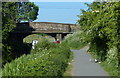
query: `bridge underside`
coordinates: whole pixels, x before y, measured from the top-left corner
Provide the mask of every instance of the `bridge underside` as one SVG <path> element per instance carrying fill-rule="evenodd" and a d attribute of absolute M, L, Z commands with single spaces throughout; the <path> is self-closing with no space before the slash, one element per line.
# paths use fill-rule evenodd
<path fill-rule="evenodd" d="M 12 45 L 12 48 L 13 46 L 15 50 L 12 51 L 17 54 L 13 55 L 15 56 L 19 53 L 23 52 L 27 52 L 26 50 L 29 46 L 27 47 L 24 46 L 23 39 L 29 35 L 33 34 L 42 33 L 46 34 L 55 38 L 56 39 L 63 40 L 66 35 L 69 34 L 73 34 L 70 32 L 74 32 L 80 29 L 78 25 L 72 24 L 55 23 L 44 22 L 29 22 L 25 23 L 20 23 L 16 24 L 16 27 L 12 30 L 14 31 L 10 32 L 9 39 L 11 40 L 9 40 Z M 28 52 L 30 52 L 31 49 L 30 48 Z M 20 47 L 24 47 L 24 49 L 22 48 Z M 31 47 L 32 45 L 30 44 Z"/>
<path fill-rule="evenodd" d="M 44 22 L 26 22 L 24 23 L 17 23 L 15 29 L 14 27 L 13 32 L 10 32 L 10 38 L 12 41 L 19 42 L 23 42 L 23 39 L 27 36 L 31 34 L 42 33 L 49 35 L 55 38 L 56 39 L 63 40 L 63 38 L 68 34 L 72 34 L 70 33 L 76 31 L 74 30 L 79 30 L 79 27 L 77 25 L 73 24 L 68 24 L 58 23 Z"/>
<path fill-rule="evenodd" d="M 15 42 L 18 43 L 19 42 L 23 43 L 23 39 L 29 35 L 34 34 L 41 33 L 43 32 L 33 32 L 29 33 L 31 32 L 27 33 L 22 32 L 24 33 L 19 32 L 21 33 L 17 32 L 14 32 L 16 33 L 10 33 L 10 39 Z M 57 33 L 44 32 L 44 34 L 46 34 L 56 39 L 59 39 L 60 41 L 64 39 L 64 38 L 67 34 L 71 34 L 69 33 L 59 33 L 61 32 Z"/>

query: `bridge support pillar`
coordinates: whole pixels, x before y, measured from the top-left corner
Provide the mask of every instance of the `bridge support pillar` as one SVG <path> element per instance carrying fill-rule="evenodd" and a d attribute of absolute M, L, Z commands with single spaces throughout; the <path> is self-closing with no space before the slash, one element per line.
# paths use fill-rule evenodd
<path fill-rule="evenodd" d="M 62 40 L 62 34 L 56 34 L 56 38 L 60 40 L 61 42 Z"/>

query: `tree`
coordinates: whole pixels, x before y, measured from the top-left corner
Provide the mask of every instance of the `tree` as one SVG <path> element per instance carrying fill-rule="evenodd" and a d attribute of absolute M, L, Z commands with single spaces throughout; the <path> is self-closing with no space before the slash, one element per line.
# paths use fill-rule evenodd
<path fill-rule="evenodd" d="M 96 53 L 102 61 L 105 61 L 106 59 L 106 55 L 108 54 L 108 50 L 109 50 L 114 47 L 115 47 L 119 50 L 118 44 L 119 46 L 120 42 L 119 37 L 120 30 L 119 32 L 120 28 L 120 8 L 119 10 L 120 6 L 120 2 L 93 2 L 93 3 L 89 5 L 90 4 L 87 4 L 89 8 L 85 11 L 86 10 L 82 10 L 82 13 L 80 17 L 79 15 L 80 19 L 78 21 L 80 24 L 83 31 L 83 33 L 85 33 L 86 38 L 85 40 L 91 43 L 90 47 L 89 51 L 90 50 Z M 116 61 L 118 61 L 117 59 Z"/>
<path fill-rule="evenodd" d="M 15 19 L 16 11 L 17 7 L 15 7 L 16 3 L 14 2 L 3 2 L 2 5 L 2 60 L 3 64 L 11 60 L 12 58 L 11 53 L 13 52 L 10 51 L 11 49 L 9 42 L 9 38 L 8 38 L 10 30 L 11 32 L 12 30 L 15 26 Z"/>
<path fill-rule="evenodd" d="M 17 7 L 18 7 L 17 11 L 16 22 L 26 21 L 30 22 L 35 20 L 36 18 L 37 20 L 38 10 L 39 10 L 38 5 L 37 7 L 34 3 L 28 2 L 17 2 Z"/>
<path fill-rule="evenodd" d="M 2 2 L 2 51 L 3 59 L 2 57 L 3 61 L 2 61 L 4 65 L 5 63 L 10 61 L 14 58 L 16 57 L 11 54 L 13 54 L 12 49 L 15 49 L 10 47 L 12 47 L 12 44 L 10 40 L 9 39 L 9 32 L 13 31 L 12 30 L 16 25 L 16 23 L 23 21 L 32 21 L 36 19 L 38 14 L 38 5 L 37 7 L 34 3 L 26 2 Z"/>
<path fill-rule="evenodd" d="M 15 26 L 15 17 L 17 16 L 14 16 L 18 13 L 16 13 L 17 7 L 15 5 L 17 4 L 14 2 L 3 2 L 2 5 L 2 35 L 3 39 L 2 37 L 3 43 L 6 43 L 3 41 L 6 41 L 8 36 L 8 32 L 10 32 Z"/>

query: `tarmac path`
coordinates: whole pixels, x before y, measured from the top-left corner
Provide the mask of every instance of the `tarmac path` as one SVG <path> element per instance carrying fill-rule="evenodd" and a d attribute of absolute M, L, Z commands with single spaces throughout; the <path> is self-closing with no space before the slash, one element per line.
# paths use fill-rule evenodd
<path fill-rule="evenodd" d="M 70 51 L 74 52 L 74 59 L 72 60 L 74 60 L 72 64 L 73 65 L 72 76 L 109 76 L 107 72 L 105 72 L 101 66 L 97 63 L 94 62 L 93 60 L 94 60 L 91 55 L 87 53 L 88 46 L 85 47 L 79 50 L 72 50 Z M 92 61 L 90 61 L 91 58 Z"/>

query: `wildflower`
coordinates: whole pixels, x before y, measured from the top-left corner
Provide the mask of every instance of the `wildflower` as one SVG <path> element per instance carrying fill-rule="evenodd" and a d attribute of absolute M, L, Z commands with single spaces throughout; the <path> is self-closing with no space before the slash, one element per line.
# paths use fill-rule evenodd
<path fill-rule="evenodd" d="M 72 63 L 67 63 L 70 65 Z"/>
<path fill-rule="evenodd" d="M 74 61 L 73 59 L 72 61 Z"/>

